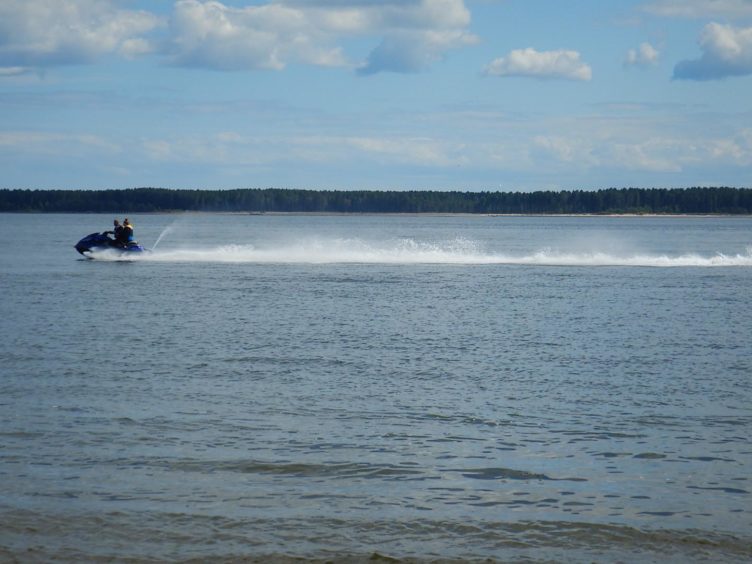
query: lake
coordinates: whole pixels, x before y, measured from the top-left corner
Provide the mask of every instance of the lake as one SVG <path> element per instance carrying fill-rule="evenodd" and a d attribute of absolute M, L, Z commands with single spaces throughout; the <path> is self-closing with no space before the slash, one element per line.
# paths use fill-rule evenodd
<path fill-rule="evenodd" d="M 752 217 L 606 217 L 342 216 L 210 214 L 132 215 L 136 236 L 151 252 L 125 260 L 114 252 L 85 260 L 72 247 L 80 237 L 111 228 L 112 215 L 0 214 L 0 559 L 29 561 L 303 559 L 359 562 L 378 557 L 412 560 L 739 562 L 752 559 Z"/>

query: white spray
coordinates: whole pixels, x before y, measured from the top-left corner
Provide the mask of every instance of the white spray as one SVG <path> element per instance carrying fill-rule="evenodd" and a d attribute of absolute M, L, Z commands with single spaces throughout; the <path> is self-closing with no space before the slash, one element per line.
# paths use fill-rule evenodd
<path fill-rule="evenodd" d="M 713 255 L 685 254 L 674 256 L 629 252 L 590 250 L 563 251 L 546 248 L 520 254 L 496 253 L 483 248 L 482 244 L 462 238 L 441 241 L 427 242 L 407 238 L 384 241 L 368 241 L 356 238 L 312 238 L 283 242 L 266 242 L 260 246 L 247 244 L 223 245 L 209 248 L 179 249 L 143 255 L 142 260 L 169 262 L 193 262 L 277 264 L 406 264 L 509 265 L 590 267 L 598 266 L 671 267 L 697 267 L 752 266 L 752 248 L 745 253 L 733 254 L 717 253 Z M 168 227 L 162 235 L 170 231 Z"/>
<path fill-rule="evenodd" d="M 165 228 L 161 233 L 154 244 L 152 248 L 152 249 L 156 249 L 156 248 L 163 237 L 170 233 L 174 230 L 172 225 L 170 225 Z"/>

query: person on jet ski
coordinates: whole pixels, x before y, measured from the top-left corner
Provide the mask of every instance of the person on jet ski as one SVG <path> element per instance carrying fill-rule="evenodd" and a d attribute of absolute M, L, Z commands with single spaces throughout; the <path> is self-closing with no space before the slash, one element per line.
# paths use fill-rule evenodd
<path fill-rule="evenodd" d="M 131 243 L 135 242 L 133 226 L 130 222 L 128 218 L 125 218 L 123 223 L 122 230 L 122 236 L 125 241 L 125 246 Z"/>
<path fill-rule="evenodd" d="M 114 219 L 113 224 L 113 231 L 105 231 L 104 234 L 107 235 L 112 234 L 114 237 L 114 241 L 111 242 L 111 246 L 124 247 L 127 245 L 127 237 L 124 228 L 120 223 L 118 219 Z"/>

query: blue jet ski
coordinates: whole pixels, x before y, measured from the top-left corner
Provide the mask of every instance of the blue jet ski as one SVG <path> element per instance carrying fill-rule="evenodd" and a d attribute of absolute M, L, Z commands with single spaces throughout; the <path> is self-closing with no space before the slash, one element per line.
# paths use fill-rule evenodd
<path fill-rule="evenodd" d="M 95 253 L 107 250 L 113 250 L 125 255 L 142 253 L 147 250 L 137 242 L 133 241 L 123 245 L 111 238 L 105 233 L 92 233 L 83 238 L 75 245 L 75 249 L 82 255 L 92 259 L 91 255 Z"/>

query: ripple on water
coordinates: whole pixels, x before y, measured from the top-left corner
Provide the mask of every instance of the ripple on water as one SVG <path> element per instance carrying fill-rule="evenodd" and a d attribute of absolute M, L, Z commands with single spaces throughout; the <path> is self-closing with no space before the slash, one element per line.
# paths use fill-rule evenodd
<path fill-rule="evenodd" d="M 621 560 L 626 550 L 635 559 L 672 562 L 701 561 L 746 561 L 752 558 L 750 538 L 690 529 L 643 530 L 627 526 L 595 524 L 575 521 L 466 521 L 420 518 L 411 519 L 365 520 L 318 517 L 315 528 L 309 520 L 266 518 L 231 518 L 221 515 L 154 511 L 139 513 L 116 511 L 96 513 L 81 512 L 61 514 L 28 510 L 0 508 L 0 532 L 5 541 L 0 555 L 22 554 L 35 560 L 172 559 L 173 547 L 179 545 L 184 558 L 222 560 L 249 558 L 259 561 L 283 561 L 287 558 L 302 562 L 335 561 L 367 561 L 377 553 L 424 563 L 438 559 L 525 559 L 554 561 Z M 99 533 L 103 528 L 109 532 L 104 536 Z"/>

